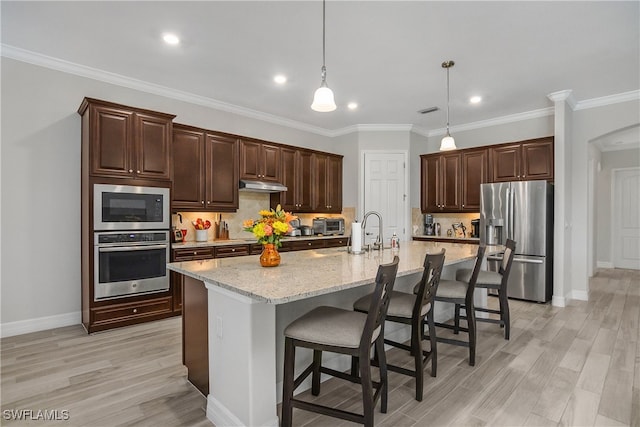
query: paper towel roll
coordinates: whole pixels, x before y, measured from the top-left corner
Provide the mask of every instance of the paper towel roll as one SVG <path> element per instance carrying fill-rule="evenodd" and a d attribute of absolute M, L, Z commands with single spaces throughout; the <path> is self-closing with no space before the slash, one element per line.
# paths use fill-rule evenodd
<path fill-rule="evenodd" d="M 353 222 L 351 226 L 351 252 L 360 252 L 362 249 L 362 232 L 361 223 Z"/>

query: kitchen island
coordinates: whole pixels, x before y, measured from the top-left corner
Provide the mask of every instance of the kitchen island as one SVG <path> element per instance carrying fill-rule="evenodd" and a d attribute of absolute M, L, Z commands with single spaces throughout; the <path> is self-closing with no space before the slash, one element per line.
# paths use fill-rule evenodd
<path fill-rule="evenodd" d="M 174 263 L 168 264 L 169 269 L 185 275 L 183 318 L 183 348 L 185 355 L 192 350 L 205 350 L 208 360 L 205 376 L 208 370 L 207 401 L 207 417 L 218 427 L 230 425 L 261 426 L 278 426 L 277 407 L 281 392 L 284 329 L 290 322 L 318 305 L 330 305 L 349 308 L 358 297 L 372 290 L 374 280 L 379 264 L 391 262 L 396 253 L 400 258 L 396 289 L 410 291 L 421 271 L 425 254 L 447 249 L 443 277 L 453 279 L 456 269 L 471 266 L 478 247 L 474 245 L 412 241 L 402 243 L 400 249 L 368 252 L 361 255 L 348 254 L 345 247 L 284 253 L 280 266 L 273 268 L 261 268 L 257 256 Z M 347 370 L 349 360 L 337 357 L 326 364 L 335 368 Z M 301 351 L 297 358 L 298 366 L 304 366 L 311 356 Z M 206 334 L 206 349 L 189 347 L 205 346 L 202 339 L 193 339 L 192 333 Z M 190 370 L 189 357 L 185 357 L 185 363 Z M 193 324 L 202 326 L 194 332 Z M 493 247 L 490 252 L 496 252 L 501 248 Z M 207 313 L 198 318 L 194 313 Z"/>

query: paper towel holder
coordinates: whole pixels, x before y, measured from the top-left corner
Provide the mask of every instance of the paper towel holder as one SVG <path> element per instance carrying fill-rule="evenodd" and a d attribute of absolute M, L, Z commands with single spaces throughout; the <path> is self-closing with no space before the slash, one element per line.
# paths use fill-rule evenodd
<path fill-rule="evenodd" d="M 360 255 L 365 253 L 364 247 L 362 250 L 357 251 L 353 251 L 351 245 L 351 234 L 349 234 L 347 242 L 347 253 L 355 255 Z M 353 222 L 357 222 L 357 218 L 356 220 Z"/>

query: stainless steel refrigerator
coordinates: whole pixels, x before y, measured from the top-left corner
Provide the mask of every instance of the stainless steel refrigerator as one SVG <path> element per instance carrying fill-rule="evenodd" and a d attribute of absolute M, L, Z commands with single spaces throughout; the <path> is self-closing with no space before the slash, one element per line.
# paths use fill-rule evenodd
<path fill-rule="evenodd" d="M 507 297 L 547 303 L 551 299 L 553 290 L 553 185 L 545 181 L 517 181 L 481 185 L 480 232 L 480 242 L 488 245 L 495 244 L 505 245 L 507 237 L 516 241 L 516 250 L 508 282 Z M 487 257 L 489 270 L 497 271 L 502 255 Z"/>

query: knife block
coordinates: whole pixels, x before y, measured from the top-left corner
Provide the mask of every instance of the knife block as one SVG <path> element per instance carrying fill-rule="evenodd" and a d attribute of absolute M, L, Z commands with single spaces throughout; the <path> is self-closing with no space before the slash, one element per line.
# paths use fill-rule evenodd
<path fill-rule="evenodd" d="M 216 222 L 215 225 L 215 235 L 216 235 L 215 239 L 218 240 L 229 240 L 229 234 L 228 230 L 222 229 L 220 223 Z"/>

